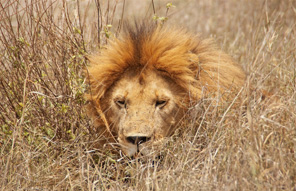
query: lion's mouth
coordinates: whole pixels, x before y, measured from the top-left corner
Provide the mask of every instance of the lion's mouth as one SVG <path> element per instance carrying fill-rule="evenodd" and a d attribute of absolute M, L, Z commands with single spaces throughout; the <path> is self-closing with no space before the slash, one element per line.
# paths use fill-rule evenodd
<path fill-rule="evenodd" d="M 151 142 L 144 142 L 146 143 L 138 144 L 131 144 L 129 143 L 125 144 L 121 144 L 122 149 L 126 155 L 132 157 L 130 156 L 141 155 L 145 155 L 149 154 L 148 150 L 150 150 L 149 147 L 150 144 L 151 146 Z"/>
<path fill-rule="evenodd" d="M 163 145 L 163 143 L 164 139 L 161 139 L 157 140 L 150 140 L 142 143 L 140 142 L 137 144 L 133 144 L 129 142 L 126 142 L 120 143 L 122 149 L 126 155 L 130 157 L 133 156 L 140 156 L 138 155 L 145 156 L 151 156 L 156 154 L 156 152 L 160 151 L 160 150 Z"/>
<path fill-rule="evenodd" d="M 130 145 L 132 146 L 128 146 L 125 150 L 124 148 L 125 152 L 125 154 L 128 156 L 133 156 L 140 151 L 139 150 L 139 149 L 137 145 Z"/>

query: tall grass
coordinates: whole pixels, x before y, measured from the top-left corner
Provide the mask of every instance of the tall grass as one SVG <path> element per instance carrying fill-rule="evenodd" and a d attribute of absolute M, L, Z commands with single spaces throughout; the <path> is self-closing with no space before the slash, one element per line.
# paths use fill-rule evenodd
<path fill-rule="evenodd" d="M 170 7 L 168 14 L 165 1 L 138 1 L 134 0 L 118 1 L 58 1 L 36 0 L 27 1 L 13 0 L 0 2 L 0 186 L 1 190 L 176 190 L 296 190 L 296 13 L 296 2 L 275 0 L 259 1 L 239 0 L 219 1 L 171 1 L 176 8 Z M 88 89 L 82 73 L 88 63 L 86 56 L 105 46 L 109 39 L 119 35 L 123 18 L 146 16 L 152 13 L 158 18 L 169 17 L 165 24 L 173 24 L 215 39 L 222 49 L 232 55 L 244 68 L 248 74 L 246 86 L 240 95 L 248 109 L 234 108 L 228 109 L 230 102 L 218 108 L 204 102 L 196 107 L 201 108 L 192 119 L 183 123 L 183 132 L 178 132 L 161 146 L 161 150 L 136 160 L 130 160 L 117 154 L 96 150 L 97 138 L 85 113 L 83 93 Z M 264 100 L 261 95 L 263 90 L 267 92 Z"/>

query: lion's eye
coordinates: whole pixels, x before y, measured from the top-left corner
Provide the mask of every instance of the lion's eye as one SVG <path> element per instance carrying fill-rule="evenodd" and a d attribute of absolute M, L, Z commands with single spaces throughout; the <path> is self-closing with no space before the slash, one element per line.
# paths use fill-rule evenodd
<path fill-rule="evenodd" d="M 126 107 L 126 103 L 125 100 L 115 100 L 115 103 L 121 108 L 122 108 Z"/>
<path fill-rule="evenodd" d="M 167 103 L 167 101 L 165 100 L 157 100 L 155 104 L 155 106 L 159 108 L 163 108 Z"/>

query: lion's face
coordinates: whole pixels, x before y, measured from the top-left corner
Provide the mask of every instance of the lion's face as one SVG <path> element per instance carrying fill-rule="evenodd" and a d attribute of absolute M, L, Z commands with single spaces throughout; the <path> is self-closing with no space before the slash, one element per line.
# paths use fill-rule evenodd
<path fill-rule="evenodd" d="M 130 73 L 123 75 L 107 92 L 103 102 L 108 104 L 104 106 L 106 114 L 107 120 L 112 123 L 111 128 L 118 134 L 118 140 L 123 151 L 130 156 L 137 152 L 141 151 L 141 147 L 149 142 L 152 143 L 164 137 L 171 135 L 174 131 L 176 125 L 182 117 L 184 113 L 180 106 L 180 102 L 183 94 L 179 87 L 169 79 L 162 76 L 156 72 L 149 71 L 138 75 L 133 75 Z"/>
<path fill-rule="evenodd" d="M 128 26 L 124 34 L 94 56 L 90 57 L 91 64 L 88 68 L 87 74 L 90 85 L 90 90 L 86 97 L 90 106 L 88 111 L 98 132 L 101 142 L 114 143 L 114 137 L 118 139 L 122 149 L 126 154 L 131 155 L 138 151 L 149 150 L 151 143 L 154 148 L 159 145 L 161 138 L 172 135 L 184 115 L 188 111 L 187 117 L 192 116 L 192 109 L 198 102 L 206 97 L 215 97 L 216 101 L 231 100 L 237 96 L 237 92 L 244 84 L 246 75 L 239 65 L 233 61 L 231 57 L 218 49 L 216 45 L 210 39 L 202 39 L 183 30 L 152 24 L 148 26 L 146 22 L 133 26 Z M 181 126 L 186 128 L 186 124 Z M 186 122 L 188 118 L 182 121 Z"/>

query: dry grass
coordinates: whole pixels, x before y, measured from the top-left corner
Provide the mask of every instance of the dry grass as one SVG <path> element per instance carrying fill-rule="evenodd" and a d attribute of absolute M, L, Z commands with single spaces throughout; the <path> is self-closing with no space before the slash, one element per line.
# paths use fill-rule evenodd
<path fill-rule="evenodd" d="M 246 112 L 239 108 L 228 109 L 230 102 L 218 108 L 207 103 L 202 103 L 197 107 L 204 108 L 192 120 L 183 125 L 187 130 L 169 139 L 163 146 L 160 159 L 154 159 L 159 153 L 152 154 L 139 160 L 129 160 L 118 155 L 95 150 L 96 137 L 83 110 L 84 101 L 83 94 L 87 85 L 82 75 L 82 70 L 88 62 L 85 56 L 106 43 L 108 35 L 119 34 L 123 7 L 123 2 L 101 1 L 99 27 L 103 32 L 98 39 L 97 1 L 55 1 L 37 0 L 25 1 L 11 0 L 0 2 L 0 171 L 0 189 L 5 190 L 170 190 L 296 190 L 296 12 L 296 2 L 292 0 L 283 1 L 279 0 L 253 1 L 248 0 L 210 1 L 206 0 L 190 1 L 171 1 L 177 6 L 168 11 L 168 22 L 201 34 L 206 37 L 213 36 L 222 49 L 234 56 L 249 74 L 248 81 L 241 95 L 248 108 Z M 126 0 L 124 8 L 124 18 L 133 17 L 140 17 L 138 13 L 148 14 L 153 12 L 151 1 Z M 156 15 L 165 16 L 167 2 L 154 0 Z M 273 93 L 265 99 L 260 99 L 261 89 Z M 111 28 L 105 25 L 113 23 Z"/>

